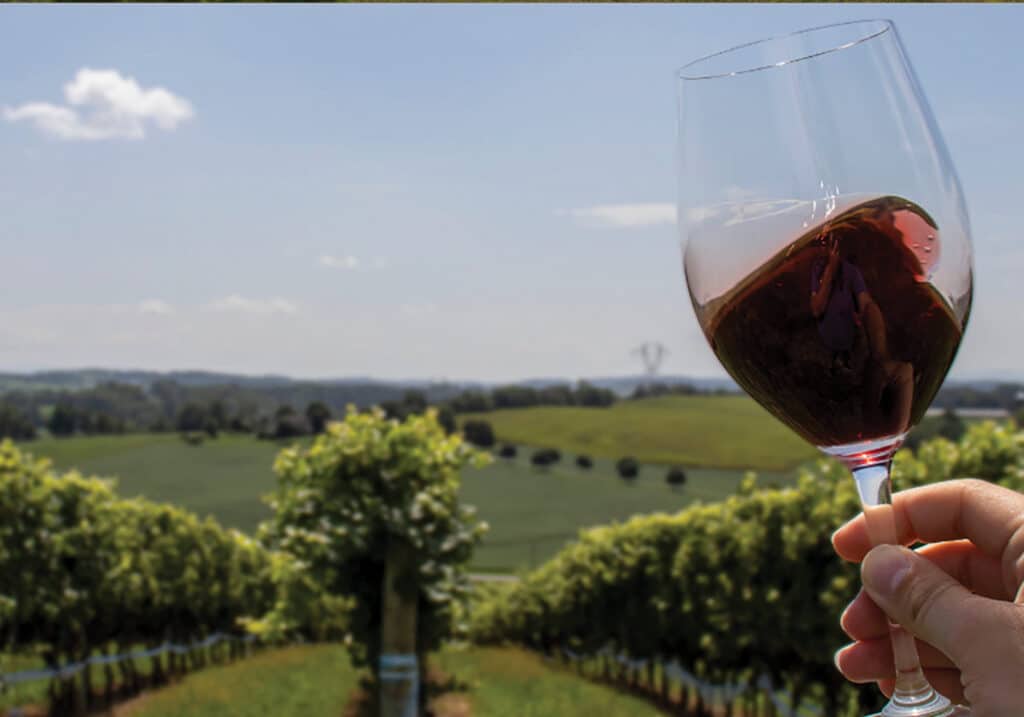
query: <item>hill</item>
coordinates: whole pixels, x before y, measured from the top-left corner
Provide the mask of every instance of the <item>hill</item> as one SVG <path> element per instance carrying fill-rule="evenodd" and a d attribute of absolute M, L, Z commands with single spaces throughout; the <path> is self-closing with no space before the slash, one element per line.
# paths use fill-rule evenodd
<path fill-rule="evenodd" d="M 609 408 L 543 407 L 497 411 L 471 415 L 490 421 L 500 440 L 531 445 L 544 445 L 611 458 L 633 455 L 643 462 L 719 468 L 786 470 L 816 455 L 816 451 L 749 398 L 742 396 L 670 396 L 634 401 L 621 401 Z"/>
<path fill-rule="evenodd" d="M 558 464 L 542 471 L 532 467 L 525 449 L 515 460 L 499 460 L 485 469 L 464 472 L 461 498 L 478 509 L 481 517 L 492 526 L 476 554 L 473 566 L 479 570 L 507 571 L 526 566 L 535 566 L 558 551 L 580 528 L 628 518 L 638 513 L 679 510 L 695 500 L 717 501 L 734 492 L 742 476 L 742 471 L 715 469 L 688 470 L 686 486 L 673 491 L 664 481 L 664 470 L 643 465 L 638 478 L 628 485 L 618 478 L 611 461 L 598 459 L 589 472 L 576 468 L 569 454 Z M 225 525 L 250 532 L 271 514 L 259 498 L 275 489 L 272 461 L 283 444 L 227 435 L 198 446 L 187 445 L 175 435 L 137 434 L 133 435 L 41 440 L 25 444 L 24 448 L 38 456 L 49 456 L 60 469 L 77 468 L 87 473 L 118 478 L 120 494 L 176 503 L 201 515 L 211 514 Z M 762 474 L 765 480 L 786 482 L 787 474 Z"/>

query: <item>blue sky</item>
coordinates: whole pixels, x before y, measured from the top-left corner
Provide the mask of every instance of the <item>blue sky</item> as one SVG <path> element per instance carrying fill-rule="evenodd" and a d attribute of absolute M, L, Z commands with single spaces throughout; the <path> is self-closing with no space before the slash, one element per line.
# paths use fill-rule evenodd
<path fill-rule="evenodd" d="M 895 19 L 945 136 L 966 192 L 974 230 L 977 286 L 974 314 L 955 372 L 957 376 L 1024 375 L 1018 286 L 1024 270 L 1021 133 L 1024 9 L 1016 6 L 386 6 L 6 7 L 0 8 L 0 231 L 4 268 L 0 296 L 0 370 L 92 366 L 273 372 L 295 375 L 491 379 L 622 374 L 640 370 L 629 349 L 646 340 L 660 340 L 672 350 L 663 370 L 702 376 L 723 375 L 692 318 L 680 267 L 680 250 L 669 207 L 676 194 L 674 68 L 697 56 L 763 36 L 846 19 L 883 16 Z M 89 119 L 95 97 L 121 109 Z"/>

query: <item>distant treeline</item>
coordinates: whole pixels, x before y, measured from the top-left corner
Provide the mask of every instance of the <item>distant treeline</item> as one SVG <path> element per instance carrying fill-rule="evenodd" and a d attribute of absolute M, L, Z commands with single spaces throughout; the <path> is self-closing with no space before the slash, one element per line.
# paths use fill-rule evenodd
<path fill-rule="evenodd" d="M 538 388 L 516 385 L 500 386 L 490 390 L 467 390 L 449 399 L 446 404 L 456 413 L 484 412 L 493 410 L 522 408 L 545 405 L 552 406 L 575 406 L 606 407 L 612 405 L 618 397 L 612 390 L 597 387 L 581 380 L 575 387 L 569 384 L 555 384 Z"/>
<path fill-rule="evenodd" d="M 80 389 L 54 388 L 9 390 L 0 395 L 0 435 L 26 440 L 43 428 L 55 435 L 120 433 L 150 431 L 233 431 L 270 434 L 281 433 L 292 435 L 310 432 L 321 406 L 334 415 L 340 415 L 348 404 L 364 406 L 402 400 L 406 392 L 401 386 L 370 383 L 332 384 L 298 383 L 265 386 L 225 384 L 185 385 L 172 380 L 158 380 L 146 386 L 111 381 Z M 457 392 L 452 386 L 422 392 L 428 400 L 439 401 Z"/>
<path fill-rule="evenodd" d="M 267 438 L 285 438 L 319 432 L 329 418 L 342 416 L 348 404 L 363 408 L 379 404 L 388 415 L 399 418 L 423 412 L 428 406 L 438 407 L 442 424 L 454 431 L 456 414 L 545 406 L 607 407 L 617 402 L 616 392 L 584 381 L 537 386 L 515 385 L 468 389 L 452 384 L 439 384 L 424 388 L 409 388 L 396 384 L 367 381 L 335 382 L 306 382 L 271 379 L 222 384 L 200 381 L 189 375 L 189 382 L 164 379 L 139 384 L 107 380 L 85 387 L 60 386 L 11 388 L 13 380 L 3 384 L 8 390 L 0 392 L 0 436 L 29 441 L 42 429 L 56 436 L 171 431 L 216 433 L 225 431 L 250 433 Z M 1024 404 L 1024 385 L 1008 384 L 953 384 L 942 389 L 933 405 L 955 409 L 988 407 L 1003 408 L 1015 414 Z M 727 392 L 708 391 L 691 384 L 654 382 L 635 387 L 628 399 L 641 399 L 667 395 L 689 395 Z M 217 375 L 200 375 L 212 381 Z"/>
<path fill-rule="evenodd" d="M 581 382 L 574 386 L 568 384 L 543 387 L 503 386 L 488 390 L 462 390 L 443 385 L 424 390 L 385 384 L 360 383 L 342 384 L 293 383 L 261 386 L 217 385 L 183 385 L 172 380 L 158 380 L 147 386 L 109 381 L 81 389 L 54 388 L 9 390 L 0 396 L 0 436 L 29 441 L 42 429 L 56 436 L 176 431 L 214 435 L 224 432 L 252 433 L 264 438 L 286 438 L 320 432 L 329 419 L 343 415 L 348 404 L 362 408 L 379 404 L 389 416 L 400 418 L 425 411 L 428 406 L 438 407 L 442 424 L 454 431 L 456 413 L 545 405 L 609 406 L 617 400 L 614 392 Z"/>
<path fill-rule="evenodd" d="M 1024 404 L 1024 385 L 1017 383 L 1003 383 L 992 385 L 977 385 L 953 383 L 945 386 L 941 389 L 933 403 L 933 407 L 954 409 L 977 408 L 1001 408 L 1015 414 Z"/>

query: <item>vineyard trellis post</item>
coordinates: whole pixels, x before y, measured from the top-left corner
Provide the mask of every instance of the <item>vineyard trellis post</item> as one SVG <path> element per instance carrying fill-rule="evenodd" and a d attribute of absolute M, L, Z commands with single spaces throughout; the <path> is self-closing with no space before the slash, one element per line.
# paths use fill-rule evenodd
<path fill-rule="evenodd" d="M 415 590 L 409 591 L 409 583 L 415 585 L 414 579 L 409 574 L 415 567 L 411 547 L 404 540 L 391 538 L 388 545 L 382 599 L 381 647 L 379 676 L 380 684 L 380 717 L 416 717 L 418 709 L 418 669 L 416 645 L 417 598 Z"/>

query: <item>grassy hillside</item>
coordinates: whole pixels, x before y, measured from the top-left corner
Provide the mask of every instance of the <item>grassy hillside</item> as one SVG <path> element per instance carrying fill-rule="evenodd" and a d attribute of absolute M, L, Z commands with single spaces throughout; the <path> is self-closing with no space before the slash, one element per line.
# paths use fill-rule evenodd
<path fill-rule="evenodd" d="M 586 471 L 577 468 L 570 453 L 559 464 L 543 470 L 530 467 L 526 452 L 520 451 L 521 455 L 513 461 L 499 460 L 486 469 L 464 473 L 462 495 L 465 501 L 479 508 L 481 517 L 491 524 L 492 529 L 478 549 L 474 561 L 475 568 L 483 570 L 503 570 L 537 565 L 553 555 L 583 527 L 625 519 L 637 513 L 674 512 L 696 500 L 717 501 L 734 492 L 745 472 L 725 469 L 691 469 L 687 471 L 687 484 L 676 491 L 666 484 L 664 467 L 642 466 L 638 478 L 628 484 L 618 477 L 610 460 L 597 458 L 593 469 Z M 787 474 L 760 472 L 762 480 L 782 483 L 788 480 Z"/>
<path fill-rule="evenodd" d="M 476 507 L 492 527 L 474 562 L 478 569 L 504 571 L 536 564 L 553 554 L 581 528 L 627 518 L 636 513 L 677 510 L 694 500 L 718 500 L 734 491 L 743 471 L 715 469 L 690 469 L 686 486 L 674 492 L 665 484 L 663 467 L 643 466 L 639 478 L 628 485 L 616 476 L 612 462 L 598 458 L 592 471 L 581 471 L 572 464 L 573 455 L 567 453 L 560 464 L 542 471 L 530 467 L 526 450 L 514 461 L 499 460 L 484 470 L 467 471 L 463 478 L 463 499 Z M 38 455 L 51 457 L 59 468 L 118 477 L 120 493 L 176 503 L 202 515 L 211 514 L 227 525 L 251 532 L 270 513 L 259 497 L 273 490 L 276 483 L 270 466 L 280 445 L 231 435 L 193 447 L 173 435 L 160 434 L 43 440 L 27 444 L 26 449 Z M 761 473 L 766 480 L 785 481 L 783 474 Z"/>
<path fill-rule="evenodd" d="M 722 468 L 751 468 L 783 471 L 815 455 L 815 450 L 750 399 L 743 396 L 670 396 L 636 401 L 622 401 L 609 408 L 541 407 L 498 411 L 474 415 L 491 422 L 499 438 L 518 443 L 549 446 L 611 458 L 633 455 L 646 462 Z"/>
<path fill-rule="evenodd" d="M 26 444 L 26 449 L 37 455 L 50 457 L 60 469 L 78 468 L 85 472 L 118 478 L 119 491 L 125 496 L 142 495 L 150 499 L 175 503 L 203 515 L 212 514 L 227 525 L 248 531 L 254 530 L 259 521 L 269 516 L 269 511 L 260 501 L 260 496 L 274 490 L 275 480 L 270 466 L 280 446 L 272 442 L 259 441 L 247 436 L 224 436 L 197 446 L 186 445 L 176 434 L 134 434 L 134 435 L 42 440 Z"/>

